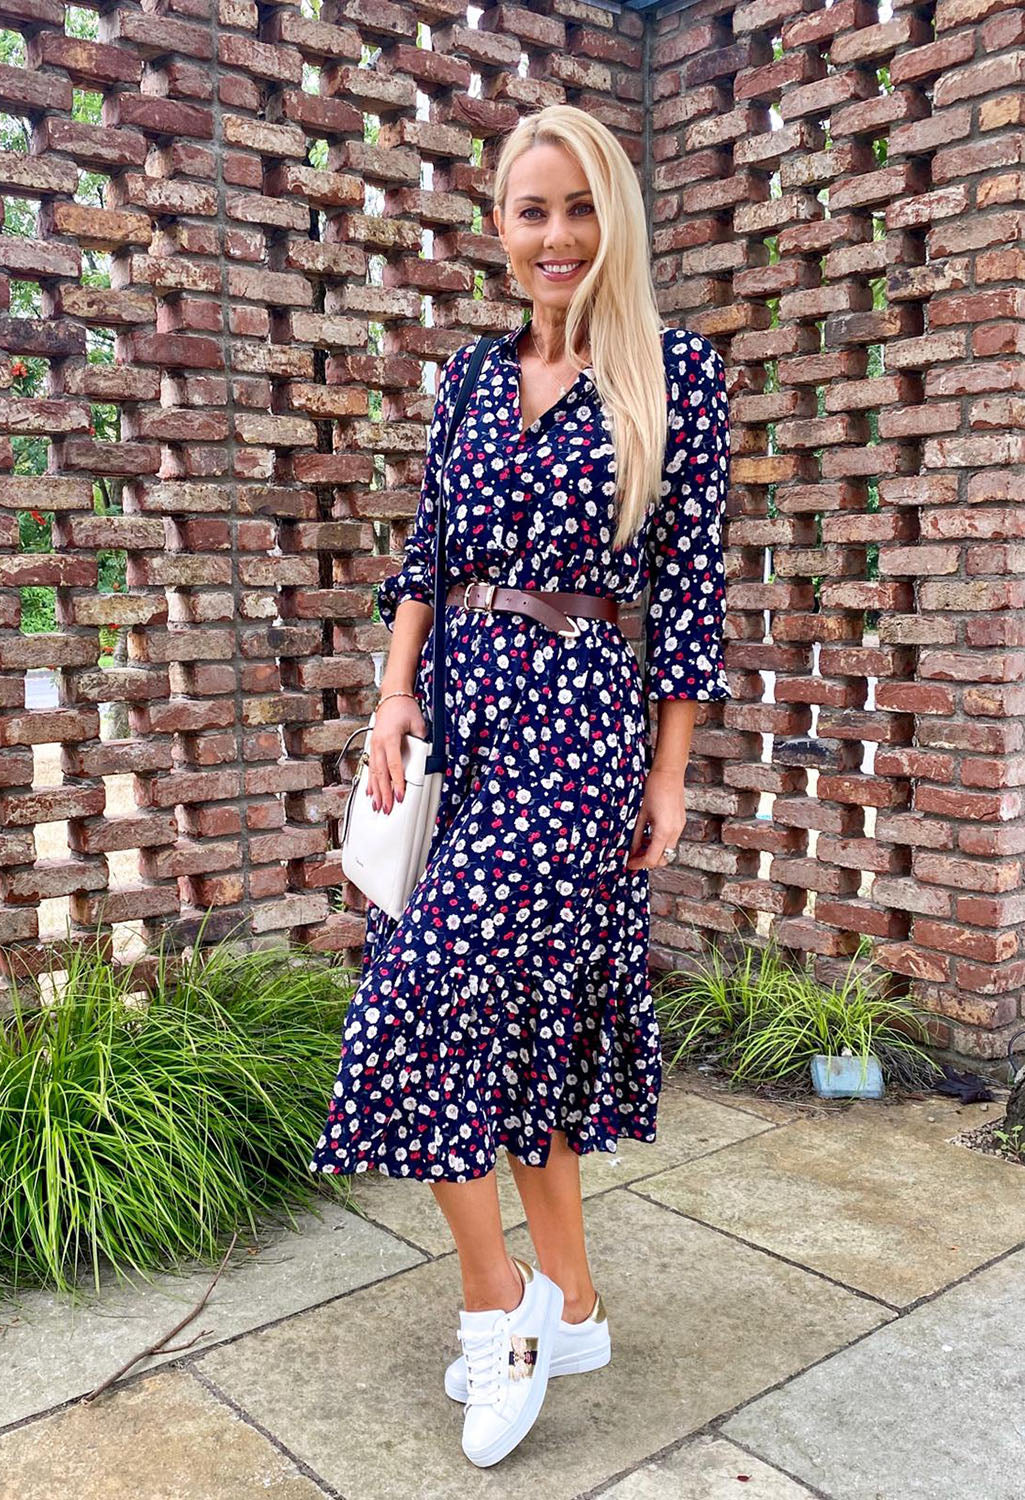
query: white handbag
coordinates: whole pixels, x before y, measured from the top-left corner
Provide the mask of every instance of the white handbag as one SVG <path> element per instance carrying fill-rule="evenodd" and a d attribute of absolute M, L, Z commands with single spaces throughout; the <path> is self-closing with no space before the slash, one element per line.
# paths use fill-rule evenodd
<path fill-rule="evenodd" d="M 375 810 L 368 792 L 369 756 L 366 749 L 362 750 L 347 801 L 340 839 L 342 871 L 373 903 L 384 908 L 394 919 L 402 914 L 411 892 L 425 866 L 436 823 L 444 770 L 427 771 L 432 741 L 407 732 L 402 741 L 402 759 L 405 788 L 402 802 L 393 799 L 391 811 Z M 343 757 L 353 737 L 373 731 L 376 710 L 367 724 L 351 734 L 342 753 Z"/>
<path fill-rule="evenodd" d="M 402 802 L 393 799 L 391 811 L 374 810 L 372 798 L 366 793 L 369 779 L 369 752 L 362 749 L 342 817 L 339 841 L 343 874 L 372 902 L 394 918 L 400 917 L 426 865 L 437 821 L 446 760 L 445 665 L 445 601 L 446 587 L 443 485 L 439 484 L 436 533 L 433 638 L 433 709 L 429 719 L 429 738 L 406 733 L 401 748 L 405 788 Z M 460 385 L 446 439 L 441 473 L 468 399 L 493 338 L 482 338 L 475 347 Z M 376 717 L 376 709 L 367 723 L 351 733 L 337 760 L 340 768 L 350 744 L 358 734 L 372 733 Z"/>

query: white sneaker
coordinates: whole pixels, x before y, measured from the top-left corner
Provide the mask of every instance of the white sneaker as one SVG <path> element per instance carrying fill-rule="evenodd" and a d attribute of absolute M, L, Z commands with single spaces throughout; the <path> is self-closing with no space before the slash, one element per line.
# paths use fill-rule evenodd
<path fill-rule="evenodd" d="M 563 1304 L 563 1292 L 555 1283 L 527 1263 L 512 1257 L 524 1283 L 523 1297 L 514 1310 L 460 1311 L 459 1339 L 465 1362 L 467 1390 L 461 1446 L 468 1459 L 479 1467 L 488 1467 L 503 1458 L 520 1442 L 536 1421 L 546 1392 L 551 1358 Z"/>
<path fill-rule="evenodd" d="M 587 1319 L 579 1323 L 567 1323 L 560 1317 L 549 1370 L 549 1379 L 560 1375 L 587 1372 L 607 1365 L 611 1359 L 611 1341 L 606 1309 L 600 1294 L 597 1294 L 593 1308 Z M 464 1356 L 459 1355 L 446 1368 L 444 1380 L 446 1394 L 458 1402 L 465 1402 L 467 1397 L 466 1363 Z"/>

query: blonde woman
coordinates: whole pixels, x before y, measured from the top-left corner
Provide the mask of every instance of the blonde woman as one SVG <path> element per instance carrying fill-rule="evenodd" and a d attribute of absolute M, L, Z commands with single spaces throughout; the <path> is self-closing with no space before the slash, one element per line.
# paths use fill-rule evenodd
<path fill-rule="evenodd" d="M 592 1371 L 610 1360 L 609 1322 L 587 1261 L 579 1157 L 627 1138 L 653 1142 L 661 1080 L 659 1037 L 647 972 L 650 870 L 671 860 L 685 822 L 684 779 L 696 702 L 730 697 L 722 656 L 725 580 L 721 536 L 731 447 L 722 359 L 706 339 L 684 328 L 662 326 L 651 280 L 643 204 L 633 166 L 610 130 L 579 108 L 558 104 L 523 119 L 504 142 L 495 175 L 494 221 L 513 276 L 531 301 L 530 315 L 490 347 L 443 471 L 440 462 L 455 393 L 474 346 L 462 346 L 442 368 L 420 500 L 401 569 L 379 585 L 380 614 L 393 633 L 370 749 L 371 795 L 386 813 L 404 793 L 400 746 L 406 732 L 426 736 L 433 667 L 426 647 L 433 616 L 435 522 L 443 483 L 446 506 L 448 768 L 429 864 L 398 921 L 371 904 L 361 983 L 348 1012 L 334 1097 L 310 1170 L 410 1176 L 429 1183 L 454 1237 L 462 1273 L 461 1354 L 444 1373 L 447 1393 L 465 1402 L 462 1450 L 478 1467 L 496 1463 L 519 1443 L 537 1419 L 550 1375 Z M 537 1266 L 507 1254 L 494 1168 L 505 1149 L 524 1208 Z M 617 613 L 649 584 L 643 667 L 620 628 Z M 657 746 L 649 746 L 649 698 L 660 700 Z"/>

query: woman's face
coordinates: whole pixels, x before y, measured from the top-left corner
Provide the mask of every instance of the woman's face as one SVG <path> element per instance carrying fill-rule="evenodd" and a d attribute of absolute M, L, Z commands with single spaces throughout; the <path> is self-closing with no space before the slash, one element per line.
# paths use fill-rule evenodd
<path fill-rule="evenodd" d="M 522 154 L 511 167 L 503 212 L 496 207 L 495 217 L 500 239 L 510 257 L 512 273 L 537 307 L 565 310 L 582 278 L 586 275 L 599 247 L 600 232 L 593 200 L 585 174 L 574 156 L 560 146 L 539 143 Z M 568 274 L 547 273 L 545 266 L 566 266 L 570 262 Z"/>

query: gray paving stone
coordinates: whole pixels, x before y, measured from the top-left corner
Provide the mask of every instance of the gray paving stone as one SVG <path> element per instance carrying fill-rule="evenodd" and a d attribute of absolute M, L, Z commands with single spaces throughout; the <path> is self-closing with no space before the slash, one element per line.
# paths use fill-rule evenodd
<path fill-rule="evenodd" d="M 662 1460 L 644 1466 L 603 1492 L 601 1500 L 737 1500 L 740 1493 L 748 1500 L 805 1500 L 813 1494 L 807 1488 L 722 1438 L 704 1435 L 690 1441 Z"/>
<path fill-rule="evenodd" d="M 51 1416 L 0 1435 L 0 1500 L 222 1500 L 252 1500 L 256 1495 L 273 1494 L 276 1500 L 323 1500 L 323 1490 L 265 1437 L 243 1421 L 189 1373 L 162 1370 L 127 1387 L 115 1388 L 88 1406 L 77 1404 Z"/>
<path fill-rule="evenodd" d="M 667 1070 L 664 1075 L 664 1085 L 670 1088 L 683 1089 L 736 1109 L 755 1114 L 773 1123 L 788 1123 L 793 1120 L 830 1111 L 837 1107 L 833 1102 L 821 1100 L 814 1096 L 796 1101 L 778 1101 L 766 1098 L 743 1086 L 732 1088 L 726 1080 L 714 1073 L 706 1073 L 692 1066 Z"/>
<path fill-rule="evenodd" d="M 442 1391 L 443 1366 L 457 1353 L 458 1264 L 451 1255 L 202 1356 L 195 1367 L 342 1495 L 368 1500 L 436 1500 L 532 1491 L 545 1500 L 568 1500 L 613 1477 L 880 1323 L 887 1312 L 869 1302 L 617 1188 L 584 1204 L 594 1271 L 611 1310 L 614 1362 L 600 1372 L 552 1381 L 539 1424 L 494 1473 L 474 1469 L 460 1452 L 461 1410 Z M 528 1238 L 522 1228 L 508 1236 L 512 1250 L 529 1254 Z"/>
<path fill-rule="evenodd" d="M 952 1097 L 934 1096 L 921 1100 L 911 1100 L 885 1107 L 884 1124 L 899 1132 L 936 1143 L 944 1143 L 959 1132 L 972 1130 L 1000 1118 L 1004 1113 L 1007 1091 L 995 1090 L 999 1097 L 990 1102 L 963 1104 Z M 879 1113 L 878 1106 L 869 1101 L 856 1101 L 848 1106 L 854 1119 L 868 1119 Z"/>
<path fill-rule="evenodd" d="M 1022 1372 L 1025 1367 L 1025 1253 L 1017 1252 L 797 1377 L 784 1388 L 755 1400 L 725 1423 L 722 1432 L 840 1500 L 1020 1500 L 1025 1489 L 1025 1417 L 1022 1404 Z"/>
<path fill-rule="evenodd" d="M 726 1230 L 900 1307 L 941 1289 L 997 1255 L 1025 1242 L 1025 1197 L 1020 1166 L 894 1127 L 889 1110 L 873 1114 L 850 1111 L 829 1119 L 801 1121 L 766 1132 L 705 1158 L 648 1179 L 637 1190 L 698 1219 Z"/>
<path fill-rule="evenodd" d="M 209 1285 L 217 1267 L 205 1267 L 182 1274 L 158 1273 L 148 1282 L 135 1274 L 119 1285 L 109 1273 L 101 1277 L 101 1289 L 82 1291 L 77 1307 L 55 1293 L 28 1290 L 0 1304 L 2 1379 L 0 1383 L 0 1426 L 87 1393 L 134 1354 L 167 1332 L 194 1306 Z M 321 1223 L 311 1214 L 296 1214 L 299 1229 L 265 1229 L 257 1239 L 241 1235 L 229 1263 L 200 1314 L 171 1342 L 182 1343 L 203 1329 L 211 1330 L 193 1346 L 200 1349 L 411 1266 L 421 1259 L 417 1251 L 337 1204 L 324 1201 Z M 132 1373 L 156 1367 L 177 1355 L 157 1354 L 135 1366 Z"/>
<path fill-rule="evenodd" d="M 660 1099 L 656 1142 L 620 1141 L 617 1153 L 591 1152 L 581 1159 L 582 1192 L 589 1197 L 770 1129 L 770 1123 L 753 1115 L 692 1093 L 666 1089 Z M 374 1171 L 353 1175 L 353 1198 L 371 1218 L 434 1255 L 452 1250 L 452 1235 L 427 1183 L 384 1177 Z M 508 1228 L 524 1220 L 523 1210 L 505 1152 L 499 1153 L 499 1193 L 504 1222 Z"/>

